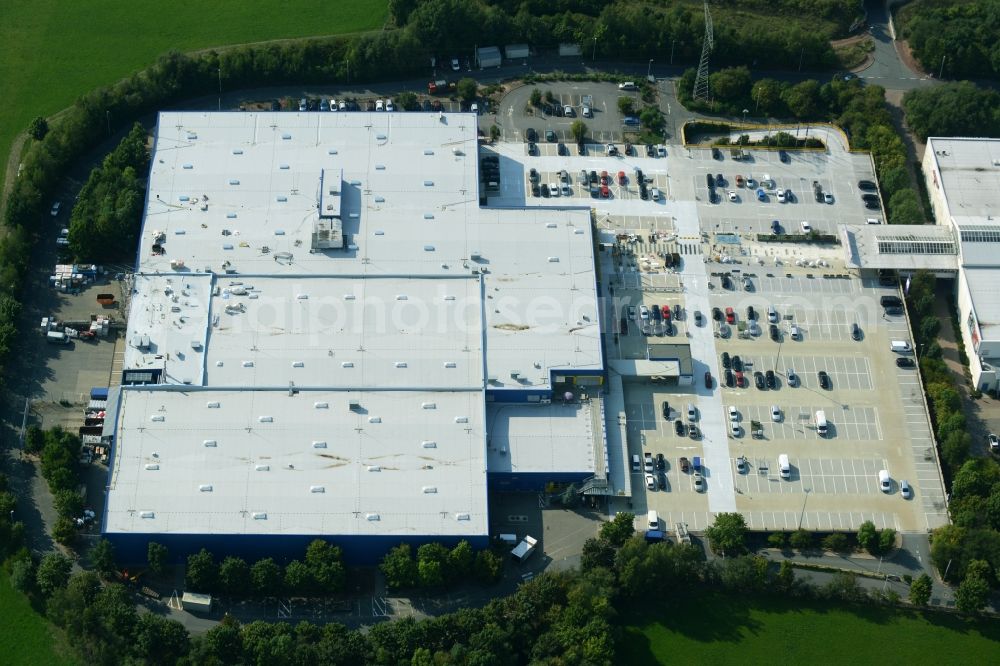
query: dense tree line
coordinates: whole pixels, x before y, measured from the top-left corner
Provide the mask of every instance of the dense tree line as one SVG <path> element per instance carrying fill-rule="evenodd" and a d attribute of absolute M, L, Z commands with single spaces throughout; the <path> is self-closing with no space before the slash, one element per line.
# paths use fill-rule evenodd
<path fill-rule="evenodd" d="M 439 543 L 430 543 L 419 546 L 414 557 L 409 544 L 401 544 L 391 549 L 385 556 L 379 567 L 391 589 L 401 589 L 417 587 L 432 588 L 463 583 L 471 578 L 485 584 L 497 581 L 502 574 L 503 560 L 499 554 L 489 549 L 476 552 L 467 541 L 463 540 L 450 549 Z"/>
<path fill-rule="evenodd" d="M 915 0 L 897 12 L 901 38 L 908 40 L 914 55 L 926 71 L 936 76 L 943 74 L 944 78 L 992 78 L 1000 74 L 1000 0 L 978 0 L 971 2 L 964 0 Z"/>
<path fill-rule="evenodd" d="M 702 6 L 637 0 L 611 3 L 588 0 L 391 0 L 389 6 L 391 19 L 423 44 L 434 44 L 442 52 L 468 52 L 473 45 L 527 43 L 538 48 L 554 48 L 561 43 L 581 44 L 588 52 L 603 58 L 642 60 L 653 56 L 660 62 L 693 62 L 700 55 L 704 33 L 704 16 Z M 748 10 L 745 3 L 727 0 L 713 14 L 715 44 L 714 61 L 721 64 L 768 62 L 770 67 L 821 67 L 833 66 L 836 62 L 829 40 L 844 35 L 851 22 L 862 13 L 858 0 L 782 0 L 768 5 L 765 11 Z"/>
<path fill-rule="evenodd" d="M 906 164 L 905 148 L 893 125 L 885 100 L 883 87 L 862 84 L 859 80 L 844 81 L 837 77 L 826 83 L 808 80 L 793 84 L 768 78 L 753 80 L 746 66 L 717 70 L 710 75 L 711 104 L 692 100 L 695 69 L 688 69 L 677 83 L 678 99 L 688 109 L 740 117 L 742 109 L 747 109 L 751 119 L 763 117 L 798 121 L 829 122 L 843 129 L 853 149 L 868 149 L 872 155 L 887 208 L 888 222 L 895 224 L 918 224 L 925 221 L 919 197 L 912 187 Z"/>
<path fill-rule="evenodd" d="M 90 263 L 120 260 L 134 254 L 141 223 L 149 159 L 146 131 L 138 122 L 133 127 L 114 150 L 105 157 L 101 164 L 92 170 L 73 208 L 69 228 L 70 248 L 78 260 Z"/>
<path fill-rule="evenodd" d="M 924 142 L 930 136 L 945 137 L 959 136 L 978 137 L 1000 137 L 1000 93 L 992 89 L 980 88 L 968 81 L 909 90 L 902 99 L 908 127 Z"/>
<path fill-rule="evenodd" d="M 53 538 L 59 543 L 69 546 L 75 542 L 77 535 L 77 527 L 76 520 L 81 518 L 84 507 L 84 499 L 79 490 L 80 477 L 78 460 L 81 450 L 81 442 L 80 437 L 59 427 L 44 431 L 35 426 L 31 426 L 26 430 L 24 447 L 26 453 L 38 455 L 41 463 L 41 474 L 46 481 L 54 499 L 54 504 L 59 517 L 52 527 Z"/>

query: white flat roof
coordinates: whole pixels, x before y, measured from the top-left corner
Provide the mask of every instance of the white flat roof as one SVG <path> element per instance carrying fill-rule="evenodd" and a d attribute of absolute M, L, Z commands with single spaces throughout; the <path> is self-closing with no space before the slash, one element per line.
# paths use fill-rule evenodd
<path fill-rule="evenodd" d="M 486 389 L 549 389 L 551 370 L 598 372 L 603 368 L 589 209 L 486 209 L 479 206 L 476 117 L 471 114 L 383 113 L 233 113 L 163 112 L 159 117 L 132 297 L 123 369 L 160 369 L 169 389 L 125 388 L 116 435 L 114 481 L 109 493 L 108 532 L 368 534 L 483 534 L 486 530 L 484 407 Z M 343 460 L 324 468 L 312 441 L 344 447 Z M 324 245 L 317 228 L 322 219 L 344 235 L 344 247 Z M 360 415 L 344 409 L 345 391 L 355 391 L 366 411 Z M 572 444 L 594 456 L 593 426 Z M 412 438 L 440 443 L 430 454 L 410 449 Z M 148 475 L 153 450 L 173 461 Z M 368 424 L 370 414 L 390 415 L 392 426 Z M 380 473 L 366 472 L 374 459 L 391 461 Z M 456 434 L 455 417 L 461 413 L 470 421 Z M 315 503 L 318 511 L 299 514 L 302 502 Z M 365 513 L 378 513 L 380 521 L 357 520 Z M 426 412 L 420 405 L 434 402 L 439 409 Z M 262 463 L 273 473 L 256 473 Z"/>
<path fill-rule="evenodd" d="M 941 186 L 950 215 L 983 218 L 1000 216 L 1000 139 L 980 138 L 946 138 L 928 137 L 926 150 L 932 151 L 941 182 Z"/>
<path fill-rule="evenodd" d="M 536 404 L 489 403 L 486 408 L 487 431 L 489 435 L 488 450 L 488 467 L 490 472 L 524 473 L 535 472 L 594 472 L 596 465 L 594 441 L 602 438 L 601 432 L 595 432 L 595 426 L 600 427 L 600 417 L 595 418 L 592 403 L 568 403 L 554 402 L 546 405 Z"/>
<path fill-rule="evenodd" d="M 290 396 L 287 391 L 184 391 L 128 388 L 122 391 L 117 442 L 110 479 L 105 530 L 110 533 L 313 534 L 367 535 L 486 534 L 487 522 L 483 403 L 480 391 L 401 392 L 328 392 L 302 391 Z"/>

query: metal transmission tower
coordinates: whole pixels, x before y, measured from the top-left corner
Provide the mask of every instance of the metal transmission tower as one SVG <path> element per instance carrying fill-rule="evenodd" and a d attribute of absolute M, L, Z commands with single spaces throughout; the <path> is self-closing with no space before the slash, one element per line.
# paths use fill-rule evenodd
<path fill-rule="evenodd" d="M 709 98 L 709 82 L 708 73 L 709 57 L 714 45 L 713 24 L 707 0 L 704 2 L 705 24 L 705 34 L 702 52 L 694 85 L 693 95 L 693 99 L 707 102 Z"/>

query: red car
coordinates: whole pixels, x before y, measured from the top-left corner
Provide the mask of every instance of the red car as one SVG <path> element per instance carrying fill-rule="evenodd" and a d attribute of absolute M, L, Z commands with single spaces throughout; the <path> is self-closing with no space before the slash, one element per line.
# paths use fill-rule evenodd
<path fill-rule="evenodd" d="M 619 171 L 617 175 L 619 184 L 620 185 L 624 186 L 626 183 L 625 171 Z"/>
<path fill-rule="evenodd" d="M 740 388 L 745 388 L 745 382 L 744 373 L 741 371 L 735 371 L 736 386 Z"/>
<path fill-rule="evenodd" d="M 609 178 L 608 173 L 607 171 L 602 171 L 600 177 L 600 181 L 602 185 L 608 185 L 610 182 Z"/>
<path fill-rule="evenodd" d="M 609 198 L 610 194 L 610 193 L 609 189 L 607 185 L 602 185 L 601 187 L 600 194 L 602 198 Z"/>
<path fill-rule="evenodd" d="M 704 376 L 705 382 L 705 386 L 708 390 L 713 388 L 713 379 L 710 371 L 706 371 Z"/>
<path fill-rule="evenodd" d="M 732 307 L 725 307 L 725 315 L 727 323 L 731 324 L 735 324 L 735 316 L 734 311 Z"/>
<path fill-rule="evenodd" d="M 661 309 L 662 316 L 665 321 L 671 321 L 671 310 L 669 306 L 665 305 Z"/>

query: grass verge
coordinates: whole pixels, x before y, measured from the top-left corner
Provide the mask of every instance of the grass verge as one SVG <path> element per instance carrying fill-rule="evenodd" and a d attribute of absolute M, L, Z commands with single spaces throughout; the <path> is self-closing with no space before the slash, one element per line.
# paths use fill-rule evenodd
<path fill-rule="evenodd" d="M 8 666 L 45 664 L 46 665 L 75 664 L 73 660 L 56 651 L 57 642 L 46 619 L 36 613 L 23 595 L 13 589 L 5 572 L 0 571 L 0 626 L 4 627 L 0 634 L 0 662 Z"/>
<path fill-rule="evenodd" d="M 951 663 L 1000 663 L 1000 625 L 986 621 L 972 622 L 947 613 L 915 612 L 873 606 L 847 607 L 836 603 L 777 598 L 755 598 L 708 591 L 704 594 L 658 600 L 654 608 L 629 612 L 622 617 L 623 634 L 619 652 L 621 663 L 644 664 L 817 663 L 924 663 L 937 657 Z"/>

